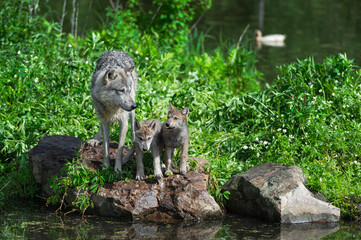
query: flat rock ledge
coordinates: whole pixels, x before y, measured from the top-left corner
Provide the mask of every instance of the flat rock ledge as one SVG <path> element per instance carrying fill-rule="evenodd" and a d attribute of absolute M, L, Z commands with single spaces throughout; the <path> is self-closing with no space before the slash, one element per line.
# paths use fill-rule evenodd
<path fill-rule="evenodd" d="M 317 196 L 313 194 L 305 187 L 306 177 L 300 168 L 294 165 L 287 167 L 277 163 L 269 163 L 271 162 L 256 166 L 241 174 L 234 175 L 231 179 L 224 184 L 222 191 L 230 191 L 229 199 L 226 203 L 226 209 L 231 212 L 261 218 L 272 222 L 291 223 L 310 223 L 315 222 L 322 223 L 337 222 L 340 218 L 340 209 L 329 204 L 324 197 Z"/>
<path fill-rule="evenodd" d="M 224 212 L 207 190 L 209 177 L 208 173 L 201 171 L 189 171 L 185 176 L 175 174 L 175 175 L 157 180 L 135 181 L 136 180 L 124 181 L 120 181 L 110 184 L 104 185 L 97 194 L 93 194 L 91 198 L 94 204 L 94 208 L 90 209 L 88 213 L 114 217 L 138 219 L 156 221 L 203 220 L 224 217 Z M 82 161 L 93 170 L 99 169 L 102 161 L 101 146 L 93 147 L 87 146 L 79 139 L 74 137 L 61 135 L 55 135 L 42 138 L 37 146 L 30 150 L 29 154 L 30 160 L 30 166 L 36 180 L 42 187 L 42 192 L 43 196 L 47 197 L 51 195 L 52 191 L 49 186 L 49 180 L 55 176 L 61 176 L 61 169 L 67 161 L 79 156 L 79 152 L 86 160 Z M 110 155 L 114 160 L 116 152 L 117 143 L 110 143 Z M 76 193 L 74 192 L 69 194 L 66 200 L 69 204 L 75 199 Z M 200 169 L 207 160 L 201 159 L 197 159 Z"/>

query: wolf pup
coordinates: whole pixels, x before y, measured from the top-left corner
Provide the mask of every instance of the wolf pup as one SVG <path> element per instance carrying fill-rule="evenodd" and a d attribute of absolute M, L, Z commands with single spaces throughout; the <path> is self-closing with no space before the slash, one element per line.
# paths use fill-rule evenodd
<path fill-rule="evenodd" d="M 181 110 L 177 109 L 169 102 L 169 109 L 168 113 L 167 120 L 162 127 L 162 137 L 165 149 L 164 153 L 165 157 L 165 164 L 166 168 L 165 173 L 168 176 L 172 174 L 172 161 L 174 153 L 175 148 L 181 148 L 180 171 L 179 169 L 180 174 L 185 175 L 187 172 L 187 160 L 188 156 L 189 136 L 189 131 L 187 123 L 187 120 L 189 112 L 189 106 L 186 107 Z"/>
<path fill-rule="evenodd" d="M 136 153 L 136 159 L 137 167 L 136 180 L 144 180 L 145 178 L 143 160 L 143 152 L 151 150 L 153 156 L 153 160 L 154 174 L 155 178 L 161 178 L 163 177 L 160 164 L 160 158 L 163 147 L 161 132 L 162 125 L 160 121 L 156 119 L 150 119 L 141 124 L 137 119 L 135 122 L 135 139 L 133 145 L 131 149 L 123 159 L 124 162 L 128 162 L 129 158 L 133 156 L 134 152 Z"/>
<path fill-rule="evenodd" d="M 119 131 L 119 145 L 117 151 L 115 162 L 115 169 L 119 174 L 121 171 L 121 165 L 122 151 L 125 141 L 126 133 L 128 129 L 128 117 L 130 119 L 132 130 L 132 138 L 134 141 L 134 130 L 135 108 L 137 107 L 135 100 L 137 85 L 137 76 L 133 59 L 125 52 L 114 50 L 102 54 L 97 63 L 97 65 L 93 74 L 91 88 L 91 95 L 97 115 L 100 121 L 100 129 L 96 136 L 90 141 L 90 144 L 95 144 L 100 141 L 102 134 L 104 145 L 103 162 L 106 167 L 109 167 L 110 163 L 109 154 L 109 143 L 110 125 L 115 122 L 118 122 L 120 126 Z"/>

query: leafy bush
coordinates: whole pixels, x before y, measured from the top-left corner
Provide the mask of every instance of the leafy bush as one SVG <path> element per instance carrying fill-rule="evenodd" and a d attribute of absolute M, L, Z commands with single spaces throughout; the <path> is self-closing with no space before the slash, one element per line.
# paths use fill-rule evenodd
<path fill-rule="evenodd" d="M 347 201 L 343 199 L 361 195 L 361 189 L 357 183 L 361 180 L 360 170 L 361 110 L 361 71 L 343 54 L 326 58 L 323 63 L 315 64 L 312 58 L 280 67 L 281 74 L 272 85 L 262 92 L 247 94 L 237 97 L 233 97 L 226 101 L 217 109 L 214 120 L 209 126 L 213 130 L 219 131 L 210 142 L 214 150 L 217 146 L 219 155 L 226 155 L 227 159 L 221 158 L 215 165 L 216 178 L 220 179 L 227 172 L 227 177 L 261 163 L 268 162 L 279 162 L 287 165 L 296 164 L 302 168 L 308 179 L 308 185 L 311 189 L 319 191 L 325 195 L 337 206 L 341 207 L 345 218 L 354 217 L 350 209 L 357 209 L 357 201 Z M 226 167 L 222 168 L 223 160 Z"/>

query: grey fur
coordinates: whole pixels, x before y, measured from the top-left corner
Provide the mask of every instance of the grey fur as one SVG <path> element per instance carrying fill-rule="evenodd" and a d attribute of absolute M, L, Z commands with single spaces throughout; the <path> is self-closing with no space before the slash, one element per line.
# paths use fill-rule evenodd
<path fill-rule="evenodd" d="M 166 175 L 172 175 L 172 161 L 174 154 L 175 148 L 181 148 L 180 172 L 183 175 L 187 173 L 187 160 L 188 156 L 189 136 L 189 129 L 187 124 L 187 120 L 189 112 L 189 108 L 188 106 L 181 110 L 175 109 L 171 103 L 169 104 L 168 119 L 163 125 L 162 128 L 162 139 L 164 144 L 165 150 L 164 157 L 165 155 Z"/>
<path fill-rule="evenodd" d="M 145 178 L 143 160 L 143 151 L 151 151 L 153 156 L 153 160 L 154 174 L 155 178 L 162 178 L 163 176 L 161 169 L 160 163 L 161 159 L 161 155 L 163 148 L 163 143 L 161 133 L 162 125 L 160 121 L 156 119 L 149 119 L 143 123 L 135 122 L 135 139 L 133 145 L 131 149 L 123 159 L 122 158 L 123 162 L 128 162 L 131 157 L 136 153 L 137 171 L 136 176 L 136 180 L 144 180 Z"/>
<path fill-rule="evenodd" d="M 133 59 L 125 52 L 115 50 L 113 51 L 103 53 L 99 59 L 92 78 L 91 94 L 95 109 L 101 124 L 100 130 L 94 138 L 94 139 L 88 142 L 91 144 L 95 144 L 100 141 L 101 136 L 103 136 L 104 148 L 103 158 L 105 167 L 109 167 L 109 143 L 110 125 L 115 122 L 120 123 L 119 134 L 119 143 L 115 163 L 115 170 L 121 173 L 121 167 L 122 149 L 124 145 L 126 133 L 128 129 L 128 118 L 130 118 L 132 130 L 132 140 L 134 140 L 134 131 L 135 107 L 136 109 L 135 99 L 137 87 L 137 76 Z"/>

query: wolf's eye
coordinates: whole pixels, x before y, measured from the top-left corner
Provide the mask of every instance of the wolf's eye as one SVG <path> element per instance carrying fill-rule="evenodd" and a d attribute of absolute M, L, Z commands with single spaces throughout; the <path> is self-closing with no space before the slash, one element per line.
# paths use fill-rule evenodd
<path fill-rule="evenodd" d="M 151 138 L 149 136 L 147 140 L 150 141 Z"/>
<path fill-rule="evenodd" d="M 178 117 L 174 117 L 175 121 L 176 120 L 180 119 Z"/>
<path fill-rule="evenodd" d="M 124 93 L 125 91 L 124 87 L 123 89 L 116 89 L 114 90 L 118 93 Z"/>
<path fill-rule="evenodd" d="M 138 138 L 142 141 L 143 141 L 143 138 L 141 137 Z"/>

